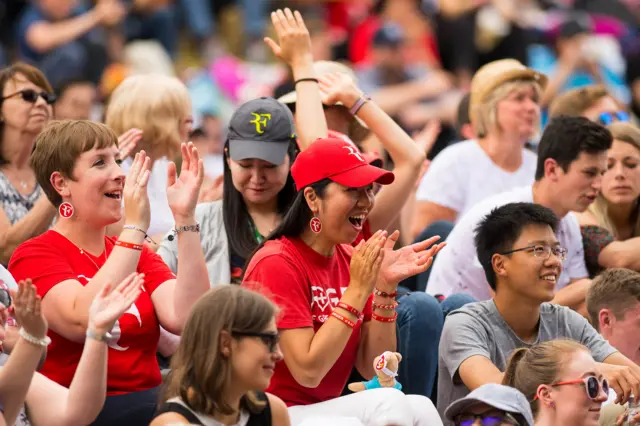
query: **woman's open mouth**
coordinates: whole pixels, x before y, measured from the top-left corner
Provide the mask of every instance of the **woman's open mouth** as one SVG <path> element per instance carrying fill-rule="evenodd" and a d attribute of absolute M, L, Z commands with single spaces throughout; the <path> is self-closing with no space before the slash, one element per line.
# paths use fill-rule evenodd
<path fill-rule="evenodd" d="M 365 214 L 350 216 L 349 221 L 353 227 L 359 231 L 362 230 L 362 226 L 366 217 L 367 216 Z"/>
<path fill-rule="evenodd" d="M 113 191 L 115 192 L 105 193 L 105 195 L 106 197 L 114 199 L 119 200 L 121 199 L 122 193 L 121 191 Z"/>

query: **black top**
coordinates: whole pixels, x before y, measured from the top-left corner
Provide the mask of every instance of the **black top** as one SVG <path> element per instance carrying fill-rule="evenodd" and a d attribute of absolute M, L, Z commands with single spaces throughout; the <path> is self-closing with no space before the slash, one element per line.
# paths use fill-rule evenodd
<path fill-rule="evenodd" d="M 197 417 L 192 410 L 179 403 L 173 402 L 166 402 L 160 406 L 156 416 L 169 412 L 174 412 L 184 417 L 190 424 L 203 426 L 202 422 Z M 272 426 L 272 419 L 269 401 L 265 393 L 261 392 L 256 392 L 257 399 L 266 403 L 265 407 L 261 412 L 254 414 L 250 414 L 249 419 L 246 426 Z"/>

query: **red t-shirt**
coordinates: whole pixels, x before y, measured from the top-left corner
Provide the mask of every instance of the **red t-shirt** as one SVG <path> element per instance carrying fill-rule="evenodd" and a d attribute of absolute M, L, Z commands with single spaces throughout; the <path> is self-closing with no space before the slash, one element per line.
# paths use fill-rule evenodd
<path fill-rule="evenodd" d="M 151 299 L 151 293 L 164 282 L 176 278 L 158 255 L 145 247 L 142 251 L 136 272 L 145 273 L 144 290 L 133 305 L 117 321 L 111 333 L 114 337 L 108 344 L 107 395 L 114 395 L 149 389 L 161 385 L 161 376 L 156 354 L 160 330 L 159 325 Z M 49 290 L 61 282 L 72 279 L 86 285 L 104 263 L 114 246 L 115 238 L 105 237 L 106 255 L 95 257 L 87 253 L 82 254 L 78 248 L 61 234 L 51 230 L 39 236 L 29 240 L 19 246 L 12 255 L 9 267 L 11 273 L 17 281 L 31 278 L 37 289 L 38 294 L 44 298 Z M 52 341 L 48 349 L 46 360 L 40 372 L 62 386 L 69 387 L 79 362 L 84 344 L 68 340 L 49 328 L 48 335 Z"/>
<path fill-rule="evenodd" d="M 246 270 L 245 277 L 242 285 L 252 287 L 258 285 L 262 292 L 273 300 L 282 309 L 276 324 L 279 329 L 288 329 L 312 327 L 316 333 L 337 305 L 350 280 L 350 263 L 352 248 L 348 245 L 339 245 L 332 256 L 326 257 L 316 252 L 299 239 L 289 239 L 284 237 L 278 240 L 268 241 L 252 258 Z M 332 399 L 340 396 L 353 369 L 360 341 L 361 321 L 356 326 L 342 354 L 316 388 L 306 388 L 295 381 L 284 361 L 276 365 L 274 376 L 267 391 L 277 395 L 289 406 L 314 404 Z M 369 298 L 363 311 L 366 320 L 371 317 L 371 305 L 372 297 Z"/>

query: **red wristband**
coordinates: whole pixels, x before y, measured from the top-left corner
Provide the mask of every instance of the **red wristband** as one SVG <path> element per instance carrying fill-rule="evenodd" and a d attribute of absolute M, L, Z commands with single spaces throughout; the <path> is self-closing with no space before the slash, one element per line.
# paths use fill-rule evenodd
<path fill-rule="evenodd" d="M 393 310 L 398 306 L 398 301 L 397 303 L 394 299 L 393 303 L 389 304 L 380 304 L 373 302 L 373 305 L 372 305 L 374 309 Z"/>
<path fill-rule="evenodd" d="M 135 244 L 122 241 L 118 240 L 116 240 L 115 243 L 116 246 L 118 246 L 135 250 L 139 250 L 139 251 L 143 249 L 143 246 L 139 244 Z"/>
<path fill-rule="evenodd" d="M 386 317 L 378 315 L 374 313 L 372 313 L 372 319 L 373 319 L 380 322 L 384 322 L 388 323 L 395 322 L 397 318 L 397 312 L 394 312 L 394 315 L 391 317 Z"/>
<path fill-rule="evenodd" d="M 352 329 L 355 328 L 356 324 L 352 321 L 342 315 L 341 315 L 334 311 L 332 311 L 331 316 L 341 321 Z"/>
<path fill-rule="evenodd" d="M 373 292 L 375 296 L 379 296 L 389 298 L 393 298 L 397 296 L 397 292 L 388 293 L 381 291 L 376 288 L 374 288 Z"/>
<path fill-rule="evenodd" d="M 356 316 L 358 320 L 362 320 L 364 316 L 362 313 L 355 308 L 343 302 L 339 302 L 337 306 L 338 307 L 343 309 L 351 313 Z"/>

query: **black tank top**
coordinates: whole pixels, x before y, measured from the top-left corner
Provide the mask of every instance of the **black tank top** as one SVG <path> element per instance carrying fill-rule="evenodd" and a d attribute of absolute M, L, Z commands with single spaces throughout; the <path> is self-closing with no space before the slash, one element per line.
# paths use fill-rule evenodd
<path fill-rule="evenodd" d="M 190 424 L 204 426 L 193 411 L 181 404 L 176 402 L 166 402 L 160 406 L 156 415 L 158 416 L 164 413 L 171 412 L 177 413 L 186 419 Z M 272 419 L 269 401 L 265 393 L 261 392 L 257 392 L 256 394 L 258 401 L 264 401 L 266 404 L 264 408 L 261 412 L 254 414 L 250 414 L 249 419 L 246 426 L 272 426 Z"/>

